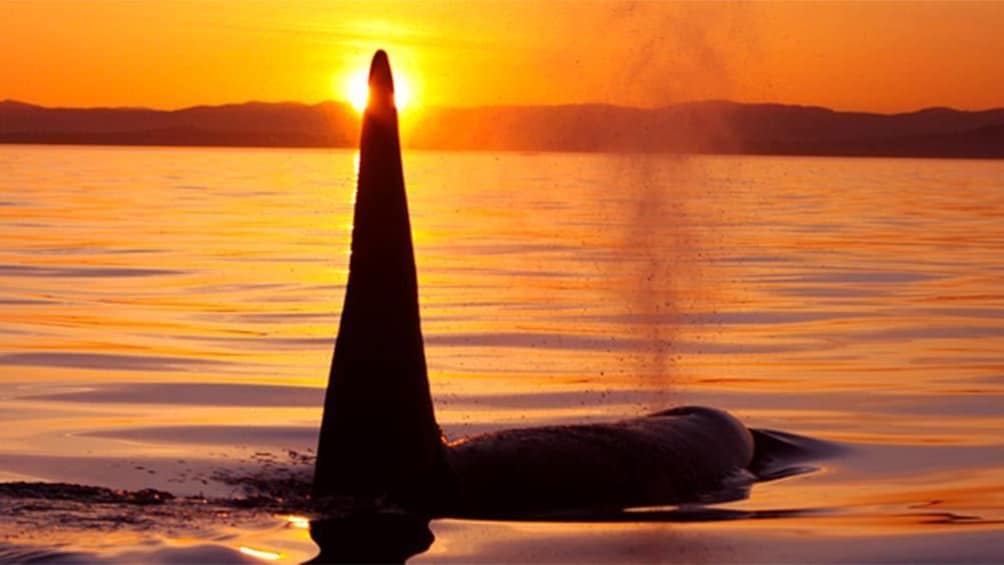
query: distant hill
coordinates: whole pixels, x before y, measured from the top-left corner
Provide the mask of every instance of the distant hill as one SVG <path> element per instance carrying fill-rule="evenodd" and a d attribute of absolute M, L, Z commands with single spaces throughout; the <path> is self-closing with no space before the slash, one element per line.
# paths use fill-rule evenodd
<path fill-rule="evenodd" d="M 963 111 L 946 108 L 932 108 L 910 113 L 886 114 L 835 111 L 821 107 L 705 101 L 651 109 L 630 108 L 607 105 L 507 106 L 464 108 L 423 108 L 404 131 L 404 144 L 412 148 L 475 150 L 646 152 L 870 156 L 967 157 L 1004 158 L 1004 108 L 981 111 Z M 172 111 L 131 108 L 49 108 L 13 101 L 1 101 L 0 106 L 0 143 L 317 147 L 355 147 L 358 137 L 359 117 L 348 105 L 332 102 L 316 104 L 254 102 L 220 106 L 202 106 Z"/>
<path fill-rule="evenodd" d="M 9 100 L 0 102 L 0 143 L 102 144 L 142 145 L 342 147 L 355 144 L 360 121 L 349 107 L 331 101 L 311 106 L 297 103 L 249 103 L 218 106 L 200 106 L 174 111 L 155 110 L 139 108 L 47 108 Z"/>

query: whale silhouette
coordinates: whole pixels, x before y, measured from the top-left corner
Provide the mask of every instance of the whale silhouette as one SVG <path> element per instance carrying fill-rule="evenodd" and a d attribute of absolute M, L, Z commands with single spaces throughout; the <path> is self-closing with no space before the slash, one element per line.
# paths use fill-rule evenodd
<path fill-rule="evenodd" d="M 386 52 L 376 52 L 369 73 L 370 97 L 363 118 L 348 282 L 325 400 L 312 493 L 316 500 L 340 497 L 389 500 L 400 507 L 434 516 L 526 516 L 582 509 L 611 509 L 690 502 L 726 484 L 750 484 L 756 444 L 764 442 L 731 415 L 713 408 L 681 407 L 618 422 L 506 430 L 447 442 L 437 425 L 428 382 L 419 311 L 418 287 L 400 150 L 392 73 Z"/>

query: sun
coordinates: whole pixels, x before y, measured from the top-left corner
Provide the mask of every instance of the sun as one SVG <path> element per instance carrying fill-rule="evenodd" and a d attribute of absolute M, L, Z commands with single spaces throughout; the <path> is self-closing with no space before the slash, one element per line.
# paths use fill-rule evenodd
<path fill-rule="evenodd" d="M 339 96 L 344 97 L 360 114 L 365 110 L 369 94 L 368 77 L 368 69 L 364 68 L 347 77 L 343 84 L 336 85 Z M 395 72 L 394 76 L 395 98 L 395 106 L 400 111 L 406 109 L 412 101 L 412 90 L 408 80 L 401 72 Z"/>

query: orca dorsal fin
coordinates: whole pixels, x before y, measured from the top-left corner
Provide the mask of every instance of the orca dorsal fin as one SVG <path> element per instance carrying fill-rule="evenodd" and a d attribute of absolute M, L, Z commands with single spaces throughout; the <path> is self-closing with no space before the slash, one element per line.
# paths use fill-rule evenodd
<path fill-rule="evenodd" d="M 314 497 L 340 495 L 370 497 L 388 495 L 401 499 L 414 498 L 435 490 L 430 482 L 444 476 L 445 455 L 440 431 L 436 423 L 428 383 L 420 321 L 417 278 L 401 158 L 393 80 L 387 54 L 381 50 L 373 57 L 369 77 L 369 97 L 363 118 L 348 281 L 328 384 L 315 469 Z"/>

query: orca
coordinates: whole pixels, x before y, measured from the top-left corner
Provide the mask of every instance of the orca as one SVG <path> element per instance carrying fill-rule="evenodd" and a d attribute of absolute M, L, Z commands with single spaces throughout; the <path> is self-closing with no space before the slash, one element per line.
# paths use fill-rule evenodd
<path fill-rule="evenodd" d="M 363 116 L 348 281 L 325 398 L 312 492 L 315 501 L 339 499 L 386 500 L 402 508 L 429 516 L 482 517 L 536 516 L 587 509 L 619 509 L 706 500 L 708 493 L 729 485 L 750 485 L 756 441 L 751 431 L 727 412 L 705 407 L 681 407 L 618 422 L 506 430 L 447 442 L 437 424 L 429 388 L 420 319 L 418 285 L 403 171 L 391 68 L 385 51 L 374 55 L 369 74 L 370 96 Z"/>

